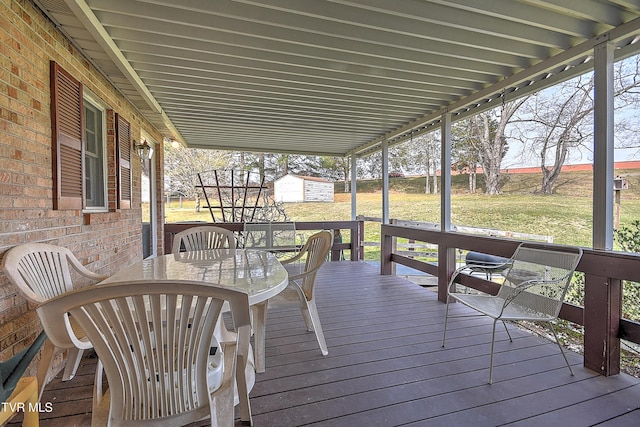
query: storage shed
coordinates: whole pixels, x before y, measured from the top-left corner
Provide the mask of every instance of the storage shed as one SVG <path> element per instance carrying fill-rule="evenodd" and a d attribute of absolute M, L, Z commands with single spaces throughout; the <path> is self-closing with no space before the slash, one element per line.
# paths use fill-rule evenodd
<path fill-rule="evenodd" d="M 274 197 L 277 202 L 334 202 L 334 184 L 321 178 L 304 176 L 300 176 L 289 174 L 278 179 L 274 183 Z"/>

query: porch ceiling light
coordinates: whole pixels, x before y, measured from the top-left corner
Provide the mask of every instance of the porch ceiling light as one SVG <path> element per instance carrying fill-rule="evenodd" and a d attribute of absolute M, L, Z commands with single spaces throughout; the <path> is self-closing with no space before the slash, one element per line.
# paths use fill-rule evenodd
<path fill-rule="evenodd" d="M 134 149 L 141 160 L 149 160 L 152 158 L 154 150 L 152 146 L 148 142 L 147 140 L 143 139 L 141 143 L 137 143 L 134 139 L 133 144 Z"/>

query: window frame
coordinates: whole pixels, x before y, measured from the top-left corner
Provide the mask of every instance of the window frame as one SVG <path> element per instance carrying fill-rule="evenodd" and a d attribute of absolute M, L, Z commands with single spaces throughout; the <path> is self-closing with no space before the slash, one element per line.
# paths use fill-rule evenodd
<path fill-rule="evenodd" d="M 87 213 L 96 212 L 109 212 L 108 187 L 108 158 L 107 147 L 108 143 L 107 138 L 107 114 L 109 110 L 109 106 L 92 93 L 89 89 L 84 88 L 83 95 L 83 107 L 86 111 L 86 103 L 100 112 L 102 116 L 101 120 L 102 156 L 101 168 L 102 168 L 102 186 L 103 203 L 99 206 L 89 206 L 89 200 L 87 195 L 88 191 L 86 184 L 86 176 L 84 184 L 85 186 L 84 205 L 83 212 Z M 83 141 L 85 151 L 83 160 L 86 170 L 87 164 L 87 143 L 86 138 Z M 86 128 L 83 122 L 83 136 L 86 136 Z M 85 121 L 86 124 L 86 116 Z"/>

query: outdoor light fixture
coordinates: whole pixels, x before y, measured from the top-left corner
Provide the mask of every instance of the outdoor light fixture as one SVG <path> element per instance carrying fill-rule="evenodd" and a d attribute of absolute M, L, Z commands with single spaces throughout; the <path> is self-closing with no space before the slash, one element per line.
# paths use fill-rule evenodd
<path fill-rule="evenodd" d="M 146 139 L 143 139 L 141 143 L 137 143 L 134 139 L 133 146 L 137 153 L 137 154 L 141 160 L 150 160 L 152 157 L 154 149 L 148 142 Z"/>

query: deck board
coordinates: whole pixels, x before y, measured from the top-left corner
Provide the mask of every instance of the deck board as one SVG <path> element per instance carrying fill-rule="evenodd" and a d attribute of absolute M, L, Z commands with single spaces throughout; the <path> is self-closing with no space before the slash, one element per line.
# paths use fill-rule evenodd
<path fill-rule="evenodd" d="M 568 356 L 576 375 L 571 376 L 555 344 L 511 326 L 512 343 L 503 328 L 498 328 L 493 385 L 487 385 L 491 329 L 491 320 L 480 317 L 451 319 L 449 323 L 445 348 L 441 347 L 445 304 L 438 302 L 434 292 L 395 276 L 382 276 L 370 265 L 357 262 L 332 262 L 323 267 L 318 277 L 317 303 L 330 354 L 323 358 L 313 334 L 306 331 L 299 309 L 270 305 L 267 324 L 266 372 L 258 375 L 250 397 L 255 426 L 382 426 L 413 425 L 446 426 L 471 425 L 475 427 L 504 425 L 525 426 L 555 425 L 572 426 L 599 425 L 617 427 L 640 425 L 640 380 L 623 374 L 606 378 L 582 367 L 582 356 L 569 352 Z M 96 359 L 85 358 L 76 378 L 63 384 L 58 376 L 45 390 L 43 401 L 53 401 L 55 412 L 41 416 L 42 427 L 86 425 L 90 422 L 92 371 Z M 465 312 L 463 305 L 453 305 L 454 312 Z"/>

